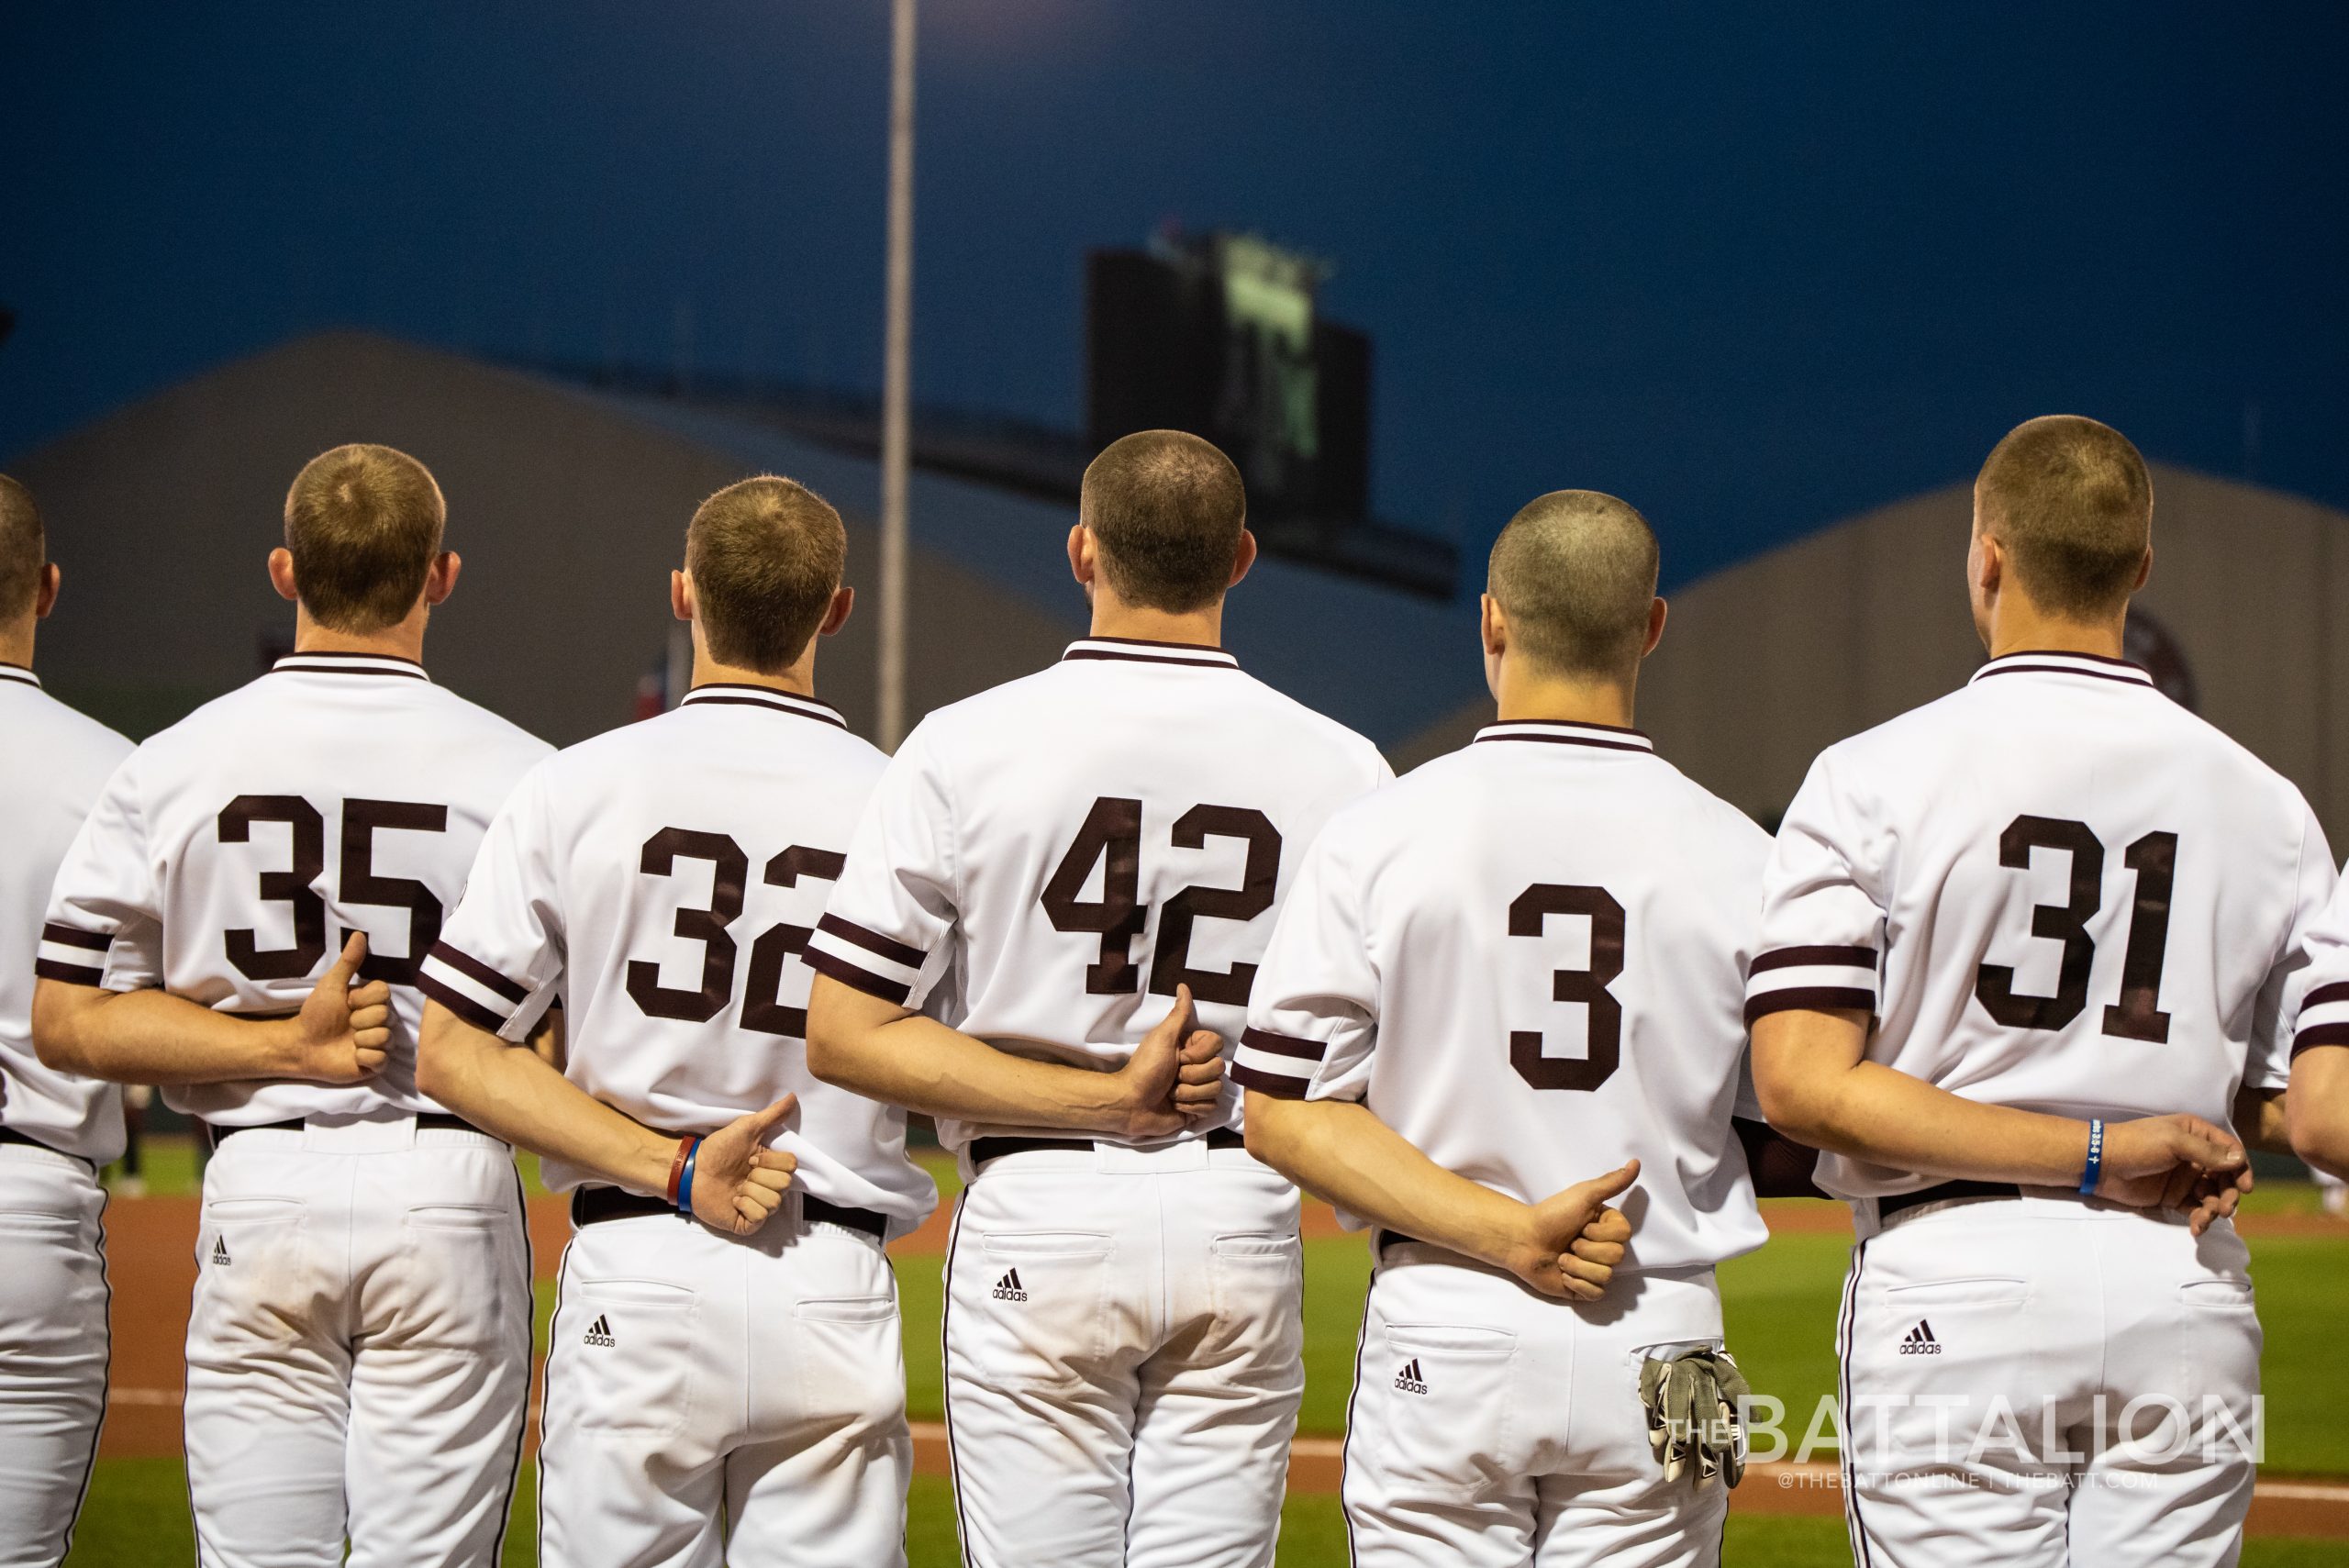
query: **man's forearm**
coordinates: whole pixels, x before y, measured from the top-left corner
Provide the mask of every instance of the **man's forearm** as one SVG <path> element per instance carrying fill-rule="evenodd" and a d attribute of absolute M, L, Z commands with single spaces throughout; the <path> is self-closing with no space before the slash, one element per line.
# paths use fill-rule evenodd
<path fill-rule="evenodd" d="M 436 1002 L 428 1002 L 417 1061 L 417 1088 L 483 1131 L 542 1156 L 589 1171 L 616 1185 L 646 1194 L 663 1194 L 680 1140 L 651 1130 L 586 1094 L 529 1045 L 514 1045 L 468 1024 Z"/>
<path fill-rule="evenodd" d="M 2236 1134 L 2249 1147 L 2267 1152 L 2287 1155 L 2293 1154 L 2285 1092 L 2245 1087 L 2237 1094 L 2233 1110 L 2233 1125 Z"/>
<path fill-rule="evenodd" d="M 2310 1164 L 2334 1176 L 2349 1179 L 2349 1047 L 2320 1046 L 2301 1051 L 2293 1062 L 2287 1105 L 2289 1141 L 2293 1152 Z"/>
<path fill-rule="evenodd" d="M 819 975 L 810 1002 L 809 1069 L 821 1080 L 862 1095 L 931 1116 L 999 1126 L 1032 1126 L 1087 1132 L 1118 1132 L 1124 1113 L 1113 1073 L 1019 1057 L 946 1026 Z"/>
<path fill-rule="evenodd" d="M 41 1060 L 52 1068 L 116 1082 L 173 1086 L 293 1077 L 300 1062 L 294 1018 L 241 1018 L 155 989 L 118 993 L 55 980 L 39 980 L 32 1012 L 34 1043 Z"/>
<path fill-rule="evenodd" d="M 1440 1166 L 1363 1105 L 1346 1102 L 1288 1100 L 1251 1090 L 1246 1097 L 1245 1124 L 1249 1151 L 1308 1192 L 1375 1225 L 1503 1267 L 1524 1218 L 1525 1204 Z"/>

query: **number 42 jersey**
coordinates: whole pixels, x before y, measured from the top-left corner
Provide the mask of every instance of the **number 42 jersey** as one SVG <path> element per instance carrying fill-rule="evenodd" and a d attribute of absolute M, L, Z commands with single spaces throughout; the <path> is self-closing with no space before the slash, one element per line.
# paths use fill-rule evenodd
<path fill-rule="evenodd" d="M 2226 1127 L 2239 1085 L 2283 1089 L 2305 967 L 2300 934 L 2323 906 L 2336 878 L 2322 831 L 2296 787 L 2215 728 L 2163 695 L 2139 667 L 2087 654 L 2016 652 L 1988 662 L 1963 689 L 1826 751 L 1785 816 L 1765 882 L 1763 940 L 1749 980 L 1748 1018 L 1787 1009 L 1872 1011 L 1867 1058 L 1971 1100 L 2077 1118 L 2193 1113 Z M 1825 1154 L 1820 1184 L 1844 1197 L 1887 1196 L 1927 1185 L 1932 1178 Z"/>
<path fill-rule="evenodd" d="M 414 1050 L 421 1006 L 417 969 L 459 895 L 487 823 L 516 782 L 551 749 L 534 737 L 429 681 L 421 666 L 398 657 L 308 651 L 280 659 L 269 673 L 144 741 L 116 773 L 59 870 L 41 948 L 42 974 L 122 992 L 153 985 L 220 1012 L 278 1017 L 296 1011 L 353 929 L 369 935 L 365 976 L 391 981 L 395 1026 L 387 1064 L 373 1082 L 344 1086 L 281 1081 L 191 1085 L 164 1091 L 173 1107 L 225 1126 L 253 1126 L 312 1117 L 373 1117 L 432 1109 L 414 1086 Z"/>

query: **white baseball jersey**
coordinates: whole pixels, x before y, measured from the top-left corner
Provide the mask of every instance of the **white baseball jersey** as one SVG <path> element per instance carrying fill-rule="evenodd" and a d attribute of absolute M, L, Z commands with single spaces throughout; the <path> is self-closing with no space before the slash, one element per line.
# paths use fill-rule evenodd
<path fill-rule="evenodd" d="M 1990 661 L 1965 688 L 1822 752 L 1784 818 L 1765 881 L 1762 943 L 1748 982 L 1748 1019 L 1786 1008 L 1873 1010 L 1867 1058 L 1977 1102 L 2078 1118 L 2192 1113 L 2228 1126 L 2239 1084 L 2281 1089 L 2288 1080 L 2288 1033 L 2306 982 L 2299 934 L 2331 893 L 2336 876 L 2321 827 L 2294 786 L 2218 730 L 2162 695 L 2137 666 L 2085 654 L 2022 652 Z M 1931 1178 L 1824 1153 L 1818 1176 L 1826 1190 L 1853 1198 L 1914 1191 Z"/>
<path fill-rule="evenodd" d="M 1573 722 L 1515 721 L 1486 726 L 1470 744 L 1341 813 L 1308 851 L 1267 953 L 1232 1074 L 1243 1086 L 1280 1097 L 1358 1100 L 1440 1165 L 1529 1203 L 1639 1157 L 1642 1202 L 1631 1266 L 1687 1269 L 1750 1251 L 1766 1240 L 1731 1119 L 1744 1082 L 1743 979 L 1768 838 L 1753 821 L 1684 777 L 1638 732 Z"/>
<path fill-rule="evenodd" d="M 1115 1069 L 1164 1015 L 1179 983 L 1190 985 L 1202 1027 L 1236 1039 L 1277 906 L 1303 850 L 1334 810 L 1392 777 L 1370 742 L 1243 673 L 1232 654 L 1209 647 L 1094 638 L 1073 643 L 1061 663 L 933 713 L 910 735 L 883 777 L 807 953 L 812 967 L 868 993 L 924 1009 L 961 1030 L 1039 1058 Z M 985 1129 L 941 1119 L 940 1138 L 952 1150 L 984 1133 L 1049 1129 Z M 1238 1123 L 1237 1091 L 1196 1133 Z"/>
<path fill-rule="evenodd" d="M 424 966 L 426 993 L 476 1026 L 518 1041 L 557 992 L 564 1007 L 567 1076 L 591 1095 L 655 1129 L 707 1133 L 790 1092 L 801 1105 L 776 1145 L 796 1154 L 804 1190 L 834 1204 L 884 1212 L 897 1233 L 913 1229 L 936 1203 L 933 1183 L 905 1157 L 903 1112 L 816 1081 L 804 1061 L 807 973 L 800 954 L 885 759 L 824 703 L 757 686 L 714 684 L 695 687 L 677 710 L 568 748 L 532 771 L 492 824 L 462 902 Z M 591 1175 L 551 1160 L 542 1167 L 549 1187 L 567 1191 Z"/>
<path fill-rule="evenodd" d="M 456 901 L 488 820 L 518 778 L 551 749 L 517 727 L 434 684 L 416 662 L 383 655 L 309 652 L 281 658 L 269 673 L 145 741 L 115 773 L 61 867 L 47 918 L 41 958 L 82 968 L 81 982 L 125 991 L 154 985 L 221 1012 L 279 1016 L 296 1010 L 353 929 L 369 934 L 365 977 L 392 981 L 395 1021 L 390 1060 L 374 1080 L 349 1086 L 276 1081 L 192 1085 L 164 1091 L 173 1108 L 227 1127 L 435 1108 L 414 1087 L 417 965 Z"/>
<path fill-rule="evenodd" d="M 43 918 L 57 870 L 110 774 L 133 748 L 128 740 L 46 695 L 31 670 L 0 663 L 0 734 L 7 738 L 0 771 L 0 820 L 8 824 L 6 855 L 0 857 L 0 1124 L 51 1149 L 104 1164 L 120 1156 L 125 1145 L 118 1085 L 52 1070 L 41 1064 L 31 1044 L 29 1018 L 36 974 L 95 985 L 103 979 L 104 946 L 63 927 L 43 931 Z"/>
<path fill-rule="evenodd" d="M 2291 1054 L 2318 1046 L 2349 1046 L 2349 877 L 2339 882 L 2320 916 L 2310 923 L 2303 939 L 2309 971 L 2303 978 L 2304 993 L 2294 1027 Z M 2316 1176 L 2321 1185 L 2338 1185 L 2337 1181 L 2318 1171 Z"/>

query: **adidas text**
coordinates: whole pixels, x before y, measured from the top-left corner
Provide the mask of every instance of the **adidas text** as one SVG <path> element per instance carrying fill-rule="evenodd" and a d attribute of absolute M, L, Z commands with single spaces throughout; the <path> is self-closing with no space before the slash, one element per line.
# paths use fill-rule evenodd
<path fill-rule="evenodd" d="M 599 1314 L 588 1329 L 584 1338 L 584 1343 L 592 1347 L 611 1348 L 617 1343 L 607 1317 Z"/>
<path fill-rule="evenodd" d="M 1905 1355 L 1937 1355 L 1942 1353 L 1942 1346 L 1934 1337 L 1928 1322 L 1920 1320 L 1910 1331 L 1898 1347 L 1898 1353 Z"/>
<path fill-rule="evenodd" d="M 1025 1303 L 1029 1299 L 1016 1268 L 1009 1271 L 997 1282 L 991 1293 L 995 1299 Z"/>
<path fill-rule="evenodd" d="M 1428 1385 L 1423 1380 L 1419 1364 L 1415 1356 L 1399 1370 L 1394 1381 L 1395 1387 L 1400 1391 L 1425 1396 L 1429 1391 Z"/>

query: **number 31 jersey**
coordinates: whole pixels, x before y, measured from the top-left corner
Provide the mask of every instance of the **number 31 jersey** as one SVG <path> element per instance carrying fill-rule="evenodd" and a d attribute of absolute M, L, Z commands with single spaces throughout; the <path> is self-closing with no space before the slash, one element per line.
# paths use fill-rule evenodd
<path fill-rule="evenodd" d="M 2306 965 L 2300 939 L 2336 880 L 2324 835 L 2296 787 L 2216 729 L 2163 695 L 2139 667 L 2090 655 L 2020 652 L 1991 660 L 1965 688 L 1822 752 L 1783 820 L 1765 882 L 1763 942 L 1749 980 L 1749 1018 L 1784 1009 L 1861 1009 L 1876 1015 L 1866 1057 L 1974 1101 L 2076 1118 L 2191 1113 L 2227 1127 L 2239 1084 L 2282 1090 Z M 1820 1184 L 1845 1197 L 1887 1196 L 1929 1184 L 1931 1178 L 1829 1154 L 1819 1162 Z"/>
<path fill-rule="evenodd" d="M 1309 851 L 1264 962 L 1234 1073 L 1244 1087 L 1285 1098 L 1358 1100 L 1439 1165 L 1529 1203 L 1639 1158 L 1642 1173 L 1624 1206 L 1636 1229 L 1629 1267 L 1699 1267 L 1758 1247 L 1766 1238 L 1731 1118 L 1746 1097 L 1741 995 L 1767 837 L 1753 822 L 1687 779 L 1634 731 L 1567 722 L 1514 721 L 1486 727 L 1473 742 L 1341 814 Z"/>
<path fill-rule="evenodd" d="M 511 787 L 551 748 L 505 720 L 433 684 L 419 665 L 395 657 L 311 652 L 281 658 L 269 673 L 144 741 L 116 773 L 59 870 L 42 943 L 43 973 L 120 991 L 156 986 L 220 1012 L 279 1017 L 296 1011 L 353 929 L 369 935 L 365 976 L 391 981 L 395 1021 L 387 1064 L 373 1082 L 347 1086 L 274 1081 L 166 1088 L 170 1106 L 224 1126 L 250 1126 L 311 1117 L 369 1116 L 433 1109 L 414 1086 L 414 1049 L 421 1007 L 416 969 L 459 896 L 485 827 Z"/>
<path fill-rule="evenodd" d="M 670 1134 L 707 1133 L 791 1092 L 800 1103 L 774 1143 L 797 1157 L 799 1187 L 824 1200 L 889 1215 L 894 1234 L 912 1229 L 935 1204 L 934 1184 L 905 1157 L 903 1113 L 816 1081 L 805 1068 L 807 970 L 799 956 L 885 758 L 821 702 L 769 688 L 714 683 L 694 687 L 677 710 L 563 750 L 525 778 L 490 828 L 463 899 L 424 967 L 426 993 L 473 1025 L 518 1042 L 554 995 L 564 1008 L 564 1073 L 584 1091 L 641 1123 Z M 542 1167 L 548 1186 L 562 1192 L 585 1179 L 581 1171 L 551 1159 Z"/>
<path fill-rule="evenodd" d="M 1166 1012 L 1178 984 L 1190 985 L 1202 1026 L 1236 1040 L 1275 912 L 1304 850 L 1333 811 L 1392 777 L 1370 742 L 1243 673 L 1233 656 L 1217 648 L 1095 638 L 1074 644 L 1059 664 L 930 714 L 903 745 L 876 792 L 808 951 L 810 966 L 852 986 L 912 1006 L 1008 1051 L 1045 1060 L 1114 1070 Z M 950 1150 L 982 1133 L 1050 1130 L 974 1127 L 948 1120 L 938 1130 Z M 1236 1125 L 1238 1094 L 1227 1089 L 1225 1109 L 1197 1130 Z"/>

